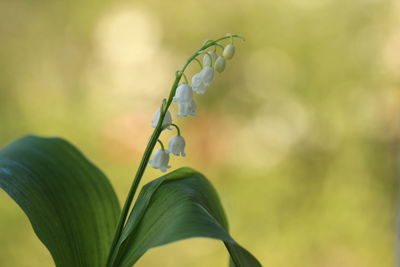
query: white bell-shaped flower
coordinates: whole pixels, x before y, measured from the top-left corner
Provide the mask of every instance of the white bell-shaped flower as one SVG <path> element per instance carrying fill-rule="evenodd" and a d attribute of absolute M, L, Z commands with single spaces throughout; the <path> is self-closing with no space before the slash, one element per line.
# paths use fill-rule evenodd
<path fill-rule="evenodd" d="M 192 77 L 192 84 L 191 86 L 193 90 L 194 91 L 199 94 L 203 94 L 205 93 L 206 87 L 201 78 L 201 72 L 200 72 L 196 74 Z"/>
<path fill-rule="evenodd" d="M 179 102 L 178 105 L 178 111 L 177 116 L 181 116 L 185 117 L 189 115 L 189 103 L 185 102 Z"/>
<path fill-rule="evenodd" d="M 171 125 L 172 121 L 172 117 L 170 111 L 167 111 L 164 118 L 162 125 L 163 130 L 164 129 L 166 128 L 170 129 L 169 126 Z M 151 122 L 152 127 L 155 128 L 157 125 L 160 118 L 160 109 L 159 109 L 154 113 L 153 120 Z"/>
<path fill-rule="evenodd" d="M 203 64 L 204 68 L 206 66 L 212 66 L 215 61 L 216 61 L 217 55 L 214 51 L 208 51 L 203 57 Z"/>
<path fill-rule="evenodd" d="M 196 105 L 193 99 L 192 101 L 188 102 L 179 102 L 178 105 L 178 111 L 177 116 L 183 116 L 185 117 L 189 115 L 194 116 L 196 116 L 195 112 L 196 110 Z"/>
<path fill-rule="evenodd" d="M 226 63 L 225 62 L 225 61 L 224 57 L 220 56 L 216 59 L 214 66 L 215 70 L 220 73 L 224 71 Z"/>
<path fill-rule="evenodd" d="M 170 138 L 168 145 L 168 151 L 173 154 L 177 156 L 184 156 L 186 155 L 184 151 L 185 147 L 185 141 L 183 137 L 178 135 L 176 135 Z"/>
<path fill-rule="evenodd" d="M 175 95 L 173 99 L 174 102 L 191 102 L 193 95 L 192 87 L 189 85 L 185 83 L 184 83 L 182 84 L 181 84 L 177 87 Z"/>
<path fill-rule="evenodd" d="M 232 59 L 235 53 L 235 48 L 233 44 L 229 44 L 224 48 L 223 53 L 223 57 L 228 60 Z"/>
<path fill-rule="evenodd" d="M 169 154 L 167 150 L 159 149 L 157 149 L 154 154 L 152 159 L 148 161 L 153 168 L 158 169 L 163 172 L 165 172 L 168 168 L 172 167 L 168 165 L 169 159 Z"/>
<path fill-rule="evenodd" d="M 205 66 L 200 73 L 200 77 L 203 83 L 206 87 L 209 87 L 214 77 L 214 69 L 212 67 L 208 66 Z"/>

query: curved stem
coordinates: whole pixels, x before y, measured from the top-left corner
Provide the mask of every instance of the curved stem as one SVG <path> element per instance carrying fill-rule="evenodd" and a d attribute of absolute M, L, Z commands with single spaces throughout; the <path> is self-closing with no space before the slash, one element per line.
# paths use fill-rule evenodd
<path fill-rule="evenodd" d="M 158 140 L 157 138 L 157 141 L 160 145 L 162 150 L 164 151 L 165 149 L 164 145 L 159 138 Z"/>
<path fill-rule="evenodd" d="M 184 72 L 182 74 L 185 80 L 186 84 L 189 84 L 188 79 Z"/>
<path fill-rule="evenodd" d="M 205 55 L 207 55 L 210 61 L 211 66 L 213 66 L 213 62 L 214 64 L 213 59 L 213 58 L 210 54 L 209 52 L 205 51 L 205 53 L 204 51 Z"/>
<path fill-rule="evenodd" d="M 216 43 L 214 47 L 218 47 L 217 46 L 221 48 L 222 48 L 222 51 L 225 47 L 224 46 L 218 43 Z"/>
<path fill-rule="evenodd" d="M 179 127 L 175 124 L 171 124 L 171 126 L 175 127 L 177 131 L 177 135 L 180 136 L 181 134 Z"/>
<path fill-rule="evenodd" d="M 214 45 L 220 41 L 230 38 L 237 38 L 244 39 L 239 35 L 228 35 L 213 41 L 207 41 L 190 57 L 188 59 L 182 68 L 176 72 L 175 79 L 171 89 L 167 100 L 164 99 L 160 109 L 160 115 L 159 120 L 155 128 L 147 145 L 134 178 L 130 189 L 121 212 L 119 220 L 107 260 L 107 266 L 109 267 L 113 266 L 113 262 L 116 256 L 117 245 L 119 244 L 121 235 L 134 197 L 138 186 L 144 173 L 153 150 L 162 131 L 162 123 L 174 96 L 180 80 L 189 64 L 194 60 L 198 60 L 197 57 L 206 49 Z"/>
<path fill-rule="evenodd" d="M 195 61 L 199 63 L 201 70 L 203 67 L 203 66 L 200 60 L 196 58 L 194 58 Z"/>

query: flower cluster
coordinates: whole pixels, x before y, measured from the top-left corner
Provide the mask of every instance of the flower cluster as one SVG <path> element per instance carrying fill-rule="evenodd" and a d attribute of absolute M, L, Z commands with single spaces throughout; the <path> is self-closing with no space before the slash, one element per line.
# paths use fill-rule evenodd
<path fill-rule="evenodd" d="M 201 68 L 200 72 L 193 74 L 190 85 L 184 73 L 184 70 L 179 72 L 180 76 L 177 78 L 180 79 L 182 75 L 185 79 L 185 82 L 178 84 L 176 88 L 172 88 L 175 90 L 172 102 L 177 102 L 178 106 L 178 111 L 177 116 L 196 116 L 196 104 L 193 98 L 193 92 L 200 94 L 204 94 L 213 81 L 215 71 L 221 74 L 224 70 L 226 65 L 226 60 L 232 59 L 235 53 L 235 47 L 233 44 L 233 35 L 230 35 L 231 43 L 224 47 L 216 41 L 209 41 L 211 45 L 207 45 L 207 43 L 202 47 L 213 47 L 214 51 L 200 50 L 194 56 L 188 63 L 195 59 L 200 64 Z M 167 150 L 159 139 L 158 141 L 161 145 L 161 149 L 157 149 L 154 153 L 153 157 L 149 162 L 151 166 L 164 172 L 171 167 L 168 165 L 169 159 L 169 152 L 177 156 L 185 156 L 185 140 L 180 134 L 180 130 L 178 126 L 172 123 L 172 117 L 170 112 L 166 109 L 164 118 L 161 124 L 161 129 L 171 129 L 170 126 L 177 128 L 177 135 L 175 135 L 169 140 Z M 156 128 L 162 114 L 161 110 L 159 108 L 155 113 L 152 121 L 151 122 L 153 128 Z M 217 55 L 216 51 L 218 47 L 223 47 L 222 55 Z M 202 63 L 196 57 L 204 53 Z"/>

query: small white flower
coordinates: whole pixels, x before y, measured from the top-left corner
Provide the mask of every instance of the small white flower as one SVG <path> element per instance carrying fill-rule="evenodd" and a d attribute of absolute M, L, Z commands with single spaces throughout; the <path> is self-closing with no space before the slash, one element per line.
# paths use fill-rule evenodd
<path fill-rule="evenodd" d="M 160 171 L 165 172 L 168 168 L 172 167 L 168 165 L 169 159 L 169 154 L 167 150 L 157 149 L 155 152 L 153 157 L 149 162 L 152 167 L 156 169 L 160 169 Z"/>
<path fill-rule="evenodd" d="M 193 91 L 194 91 L 199 94 L 204 94 L 206 87 L 201 78 L 201 72 L 196 74 L 192 77 L 192 86 L 191 84 Z"/>
<path fill-rule="evenodd" d="M 223 54 L 224 58 L 228 60 L 232 59 L 235 53 L 235 48 L 233 44 L 228 44 L 224 49 Z"/>
<path fill-rule="evenodd" d="M 224 71 L 225 67 L 225 61 L 224 57 L 220 56 L 216 59 L 214 66 L 215 70 L 220 73 Z"/>
<path fill-rule="evenodd" d="M 176 136 L 171 137 L 168 144 L 168 151 L 177 156 L 182 155 L 180 156 L 184 156 L 186 155 L 184 151 L 185 146 L 185 142 L 184 137 L 175 135 Z"/>
<path fill-rule="evenodd" d="M 177 116 L 182 116 L 186 117 L 189 113 L 189 103 L 185 102 L 179 102 L 178 105 L 178 111 Z"/>
<path fill-rule="evenodd" d="M 208 66 L 205 66 L 200 73 L 200 77 L 203 83 L 206 87 L 209 87 L 214 77 L 214 69 L 212 67 Z"/>
<path fill-rule="evenodd" d="M 177 116 L 183 116 L 185 117 L 189 115 L 194 116 L 196 116 L 195 112 L 196 110 L 196 105 L 193 99 L 192 101 L 188 102 L 179 102 L 178 105 L 178 111 Z"/>
<path fill-rule="evenodd" d="M 205 66 L 199 73 L 195 74 L 192 78 L 192 86 L 191 84 L 193 91 L 194 91 L 199 94 L 204 94 L 206 90 L 207 87 L 209 87 L 214 77 L 214 69 L 209 66 Z"/>
<path fill-rule="evenodd" d="M 172 122 L 172 117 L 170 111 L 166 111 L 168 112 L 166 113 L 163 121 L 162 126 L 163 129 L 168 128 L 168 130 Z M 154 128 L 156 127 L 158 122 L 160 118 L 160 109 L 159 109 L 154 113 L 153 120 L 151 122 L 152 127 Z"/>
<path fill-rule="evenodd" d="M 193 94 L 192 87 L 189 85 L 185 83 L 181 84 L 177 87 L 175 95 L 173 99 L 174 102 L 189 102 L 192 100 Z"/>
<path fill-rule="evenodd" d="M 215 61 L 217 57 L 217 54 L 213 51 L 208 51 L 203 57 L 203 64 L 204 68 L 206 66 L 212 66 L 212 65 Z"/>

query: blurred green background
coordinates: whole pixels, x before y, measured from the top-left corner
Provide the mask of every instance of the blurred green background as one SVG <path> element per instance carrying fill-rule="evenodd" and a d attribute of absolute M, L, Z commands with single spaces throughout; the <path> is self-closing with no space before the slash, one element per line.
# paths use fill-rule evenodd
<path fill-rule="evenodd" d="M 237 53 L 223 74 L 217 76 L 214 83 L 204 96 L 197 96 L 198 117 L 176 119 L 187 141 L 187 158 L 172 158 L 172 167 L 190 166 L 206 174 L 218 190 L 227 213 L 234 238 L 258 257 L 265 266 L 344 267 L 394 266 L 397 180 L 395 174 L 396 137 L 400 111 L 400 0 L 292 0 L 270 1 L 256 0 L 186 1 L 113 1 L 95 0 L 43 1 L 1 0 L 0 5 L 0 146 L 28 133 L 64 137 L 76 145 L 109 176 L 122 202 L 126 195 L 146 142 L 152 130 L 149 123 L 162 98 L 166 96 L 174 77 L 174 73 L 204 40 L 218 37 L 228 32 L 241 34 L 247 38 L 246 42 L 236 41 Z M 0 192 L 0 267 L 53 267 L 51 256 L 35 236 L 27 219 L 22 212 L 4 192 Z M 220 242 L 204 239 L 191 239 L 149 251 L 136 266 L 227 266 L 227 253 Z M 148 169 L 144 178 L 145 183 L 161 175 L 159 171 Z M 194 64 L 188 70 L 189 76 L 198 71 L 198 66 Z"/>

